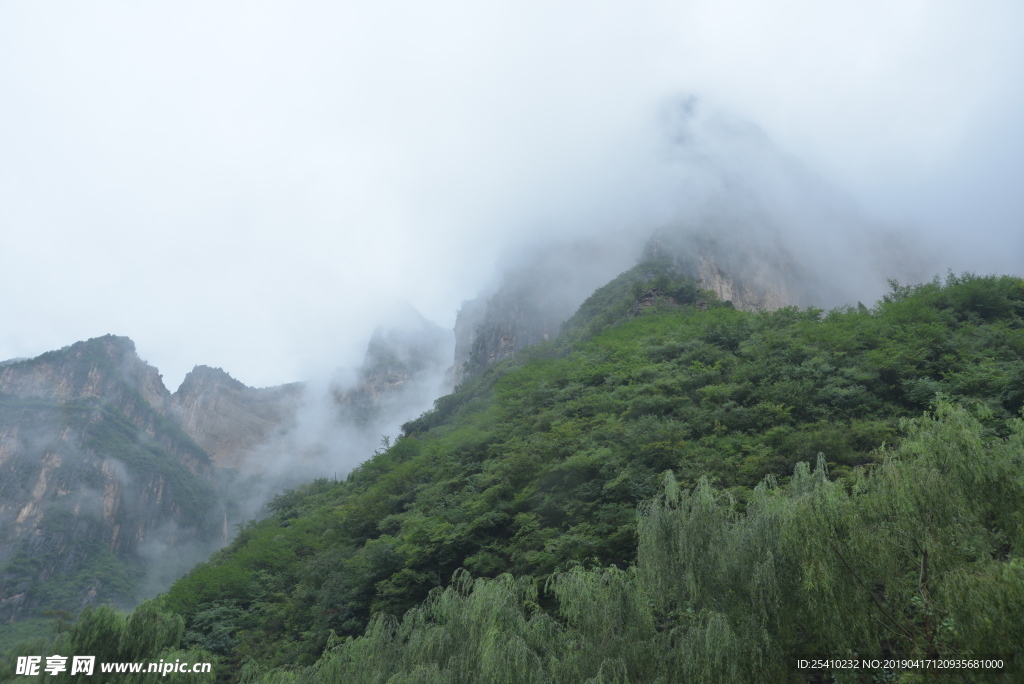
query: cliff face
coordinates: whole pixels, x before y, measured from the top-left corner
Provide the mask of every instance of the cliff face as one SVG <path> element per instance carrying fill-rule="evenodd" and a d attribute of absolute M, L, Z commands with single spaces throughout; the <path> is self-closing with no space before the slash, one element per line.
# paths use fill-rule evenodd
<path fill-rule="evenodd" d="M 8 622 L 48 607 L 75 610 L 88 601 L 105 599 L 130 604 L 146 573 L 145 554 L 184 544 L 214 545 L 222 540 L 223 512 L 211 484 L 213 466 L 208 455 L 176 426 L 171 415 L 170 396 L 155 369 L 138 359 L 132 341 L 108 335 L 0 368 L 0 620 Z"/>
<path fill-rule="evenodd" d="M 696 279 L 702 288 L 712 290 L 724 301 L 732 301 L 736 308 L 747 310 L 772 310 L 793 305 L 808 305 L 814 297 L 805 284 L 809 279 L 807 275 L 800 273 L 795 261 L 778 240 L 772 238 L 771 233 L 735 230 L 717 231 L 713 220 L 700 228 L 684 226 L 671 230 L 659 231 L 647 242 L 642 259 L 669 258 L 681 274 Z"/>
<path fill-rule="evenodd" d="M 406 307 L 394 316 L 388 327 L 379 327 L 371 338 L 355 384 L 350 387 L 334 387 L 333 392 L 340 411 L 339 419 L 341 423 L 364 429 L 376 430 L 381 422 L 395 418 L 405 421 L 429 407 L 434 398 L 443 393 L 445 373 L 453 353 L 453 341 L 451 333 L 424 318 L 411 307 Z"/>
<path fill-rule="evenodd" d="M 455 327 L 455 352 L 448 387 L 452 389 L 467 377 L 477 374 L 490 365 L 511 357 L 524 348 L 552 339 L 558 335 L 562 323 L 573 314 L 583 300 L 611 276 L 632 265 L 634 257 L 618 245 L 594 242 L 572 242 L 547 245 L 542 249 L 523 255 L 504 272 L 497 287 L 475 299 L 464 302 L 457 316 Z"/>
<path fill-rule="evenodd" d="M 244 469 L 246 456 L 256 447 L 265 442 L 275 433 L 286 430 L 294 424 L 295 414 L 303 389 L 301 382 L 269 388 L 251 388 L 236 380 L 219 368 L 198 365 L 188 374 L 179 388 L 169 399 L 170 412 L 187 434 L 210 455 L 215 465 L 221 468 Z"/>
<path fill-rule="evenodd" d="M 17 361 L 0 366 L 0 393 L 30 399 L 59 403 L 71 401 L 100 400 L 108 407 L 124 415 L 140 428 L 152 434 L 155 420 L 169 415 L 170 394 L 164 386 L 157 369 L 143 362 L 136 354 L 134 343 L 127 337 L 107 336 L 74 344 L 61 350 L 46 353 L 34 359 Z"/>
<path fill-rule="evenodd" d="M 265 389 L 248 388 L 219 369 L 198 366 L 173 395 L 166 389 L 157 370 L 140 359 L 131 340 L 107 335 L 29 359 L 0 363 L 0 624 L 35 615 L 46 609 L 77 610 L 89 602 L 110 601 L 127 606 L 156 591 L 226 541 L 239 494 L 221 486 L 248 465 L 244 456 L 271 437 L 292 425 L 302 386 L 297 384 Z"/>
<path fill-rule="evenodd" d="M 555 245 L 507 271 L 500 284 L 492 293 L 463 303 L 455 324 L 456 344 L 450 387 L 498 362 L 511 357 L 524 348 L 558 336 L 561 326 L 593 290 L 624 268 L 622 262 L 607 258 L 596 245 Z M 746 310 L 773 309 L 796 304 L 814 304 L 813 294 L 805 284 L 810 280 L 795 267 L 795 261 L 768 227 L 745 224 L 739 217 L 708 217 L 698 226 L 681 226 L 656 232 L 645 246 L 639 261 L 668 258 L 680 274 L 697 280 L 701 288 L 714 291 L 720 298 Z"/>

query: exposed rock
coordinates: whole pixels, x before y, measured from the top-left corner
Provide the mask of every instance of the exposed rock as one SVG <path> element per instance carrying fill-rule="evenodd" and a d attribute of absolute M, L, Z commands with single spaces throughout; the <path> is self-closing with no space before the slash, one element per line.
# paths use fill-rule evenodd
<path fill-rule="evenodd" d="M 34 399 L 60 404 L 67 402 L 89 402 L 120 414 L 149 436 L 159 441 L 161 446 L 195 473 L 208 472 L 210 465 L 209 458 L 194 443 L 181 441 L 163 429 L 171 413 L 171 397 L 158 371 L 138 357 L 134 344 L 129 338 L 107 335 L 46 353 L 34 359 L 25 360 L 0 367 L 0 393 L 24 400 Z"/>
<path fill-rule="evenodd" d="M 87 602 L 110 601 L 127 606 L 137 601 L 146 572 L 158 567 L 183 570 L 227 540 L 226 492 L 216 490 L 223 468 L 240 465 L 242 454 L 272 432 L 288 425 L 301 387 L 293 385 L 264 389 L 248 388 L 219 369 L 197 367 L 173 396 L 167 391 L 157 370 L 137 357 L 134 343 L 125 337 L 107 336 L 77 343 L 32 359 L 0 363 L 0 621 L 12 621 L 50 607 L 54 596 L 77 596 L 77 603 L 58 606 L 75 611 Z"/>
<path fill-rule="evenodd" d="M 453 352 L 452 334 L 426 319 L 410 306 L 406 305 L 392 315 L 388 327 L 378 327 L 371 338 L 354 386 L 348 387 L 335 386 L 332 391 L 341 410 L 340 421 L 358 427 L 368 427 L 378 419 L 397 414 L 405 421 L 424 409 L 443 391 L 446 368 Z"/>
<path fill-rule="evenodd" d="M 244 467 L 245 456 L 275 432 L 287 429 L 294 423 L 295 412 L 302 393 L 302 383 L 295 383 L 267 388 L 251 388 L 238 381 L 221 369 L 197 365 L 186 377 L 170 401 L 173 413 L 184 431 L 211 456 L 217 467 L 238 469 Z"/>
<path fill-rule="evenodd" d="M 634 256 L 623 250 L 620 244 L 591 241 L 552 244 L 524 255 L 505 271 L 497 288 L 475 299 L 463 302 L 455 323 L 456 342 L 454 364 L 450 372 L 450 387 L 454 388 L 466 378 L 480 372 L 488 366 L 514 356 L 522 349 L 557 337 L 563 323 L 594 290 L 630 264 Z"/>
<path fill-rule="evenodd" d="M 644 259 L 669 258 L 681 274 L 696 279 L 702 288 L 714 291 L 721 301 L 731 301 L 736 308 L 747 310 L 772 310 L 786 306 L 808 304 L 811 298 L 793 261 L 778 241 L 766 234 L 732 230 L 728 241 L 721 239 L 709 226 L 702 230 L 685 226 L 672 230 L 659 231 L 652 237 L 644 251 Z"/>
<path fill-rule="evenodd" d="M 455 323 L 456 343 L 454 363 L 451 373 L 451 388 L 493 364 L 516 355 L 521 349 L 557 337 L 563 324 L 593 290 L 619 272 L 620 262 L 601 257 L 601 249 L 593 245 L 553 245 L 506 272 L 499 287 L 488 295 L 464 302 Z M 698 228 L 685 226 L 659 231 L 649 240 L 639 261 L 668 258 L 680 274 L 697 280 L 701 288 L 714 291 L 719 298 L 745 310 L 774 309 L 811 300 L 792 259 L 769 229 L 763 226 L 739 226 L 739 219 L 731 220 L 710 217 Z M 664 294 L 650 289 L 634 303 L 633 315 L 658 301 L 670 303 Z"/>
<path fill-rule="evenodd" d="M 454 389 L 466 376 L 466 369 L 470 359 L 470 355 L 480 327 L 484 321 L 487 310 L 487 297 L 479 297 L 478 298 L 464 301 L 459 309 L 454 326 L 455 339 L 454 358 L 453 365 L 448 371 L 448 386 Z"/>

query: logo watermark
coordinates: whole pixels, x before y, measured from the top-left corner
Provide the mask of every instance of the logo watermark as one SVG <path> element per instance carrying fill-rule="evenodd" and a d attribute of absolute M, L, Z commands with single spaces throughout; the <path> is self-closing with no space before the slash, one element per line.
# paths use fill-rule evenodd
<path fill-rule="evenodd" d="M 49 656 L 21 656 L 17 658 L 15 675 L 35 676 L 45 673 L 51 675 L 67 672 L 71 675 L 93 675 L 96 668 L 96 656 L 62 656 L 57 654 Z M 173 662 L 161 660 L 157 662 L 99 662 L 99 672 L 106 674 L 111 673 L 151 673 L 163 676 L 173 673 L 190 673 L 199 674 L 211 672 L 211 662 L 182 662 L 179 658 Z"/>

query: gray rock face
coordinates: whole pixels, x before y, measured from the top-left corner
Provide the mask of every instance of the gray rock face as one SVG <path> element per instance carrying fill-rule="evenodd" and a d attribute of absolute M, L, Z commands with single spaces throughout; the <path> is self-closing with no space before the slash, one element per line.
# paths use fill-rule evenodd
<path fill-rule="evenodd" d="M 616 242 L 589 241 L 553 244 L 526 254 L 506 269 L 497 287 L 475 299 L 464 302 L 457 316 L 455 327 L 456 345 L 449 385 L 452 389 L 465 379 L 500 361 L 512 357 L 522 349 L 555 338 L 559 333 L 562 324 L 592 292 L 635 261 L 635 256 Z"/>
<path fill-rule="evenodd" d="M 224 512 L 211 483 L 214 467 L 208 455 L 174 424 L 168 393 L 155 369 L 139 359 L 131 340 L 108 335 L 0 368 L 0 621 L 12 621 L 46 608 L 76 610 L 89 601 L 109 600 L 128 605 L 136 600 L 135 590 L 146 580 L 146 552 L 189 544 L 211 548 L 220 542 Z"/>
<path fill-rule="evenodd" d="M 13 360 L 0 364 L 0 623 L 16 621 L 52 609 L 76 611 L 88 603 L 107 601 L 126 607 L 157 591 L 226 541 L 231 525 L 284 485 L 296 485 L 280 479 L 283 462 L 268 470 L 268 454 L 295 446 L 288 438 L 307 397 L 301 382 L 268 388 L 249 388 L 218 367 L 196 366 L 173 395 L 165 388 L 158 370 L 139 359 L 133 342 L 125 337 L 105 336 L 26 360 Z M 336 390 L 333 403 L 341 434 L 378 437 L 387 419 L 399 424 L 422 412 L 442 391 L 444 374 L 453 353 L 453 336 L 409 308 L 372 337 L 356 386 Z M 239 482 L 254 486 L 241 492 Z"/>
<path fill-rule="evenodd" d="M 747 310 L 772 310 L 793 305 L 809 305 L 814 297 L 804 284 L 808 281 L 808 276 L 800 272 L 794 260 L 780 243 L 769 236 L 732 230 L 727 240 L 707 227 L 700 230 L 683 226 L 674 230 L 662 230 L 654 234 L 644 249 L 644 259 L 669 258 L 681 274 L 696 279 L 702 288 L 714 291 L 721 301 L 732 301 L 736 308 Z"/>
<path fill-rule="evenodd" d="M 131 340 L 107 335 L 29 359 L 0 364 L 0 622 L 9 622 L 53 608 L 75 611 L 90 602 L 111 601 L 126 606 L 153 592 L 227 541 L 232 492 L 219 486 L 228 473 L 245 467 L 245 453 L 291 423 L 302 387 L 296 384 L 264 389 L 248 388 L 221 370 L 200 366 L 193 370 L 173 396 L 165 387 L 157 370 L 140 359 Z"/>
<path fill-rule="evenodd" d="M 296 410 L 302 394 L 303 384 L 295 383 L 267 388 L 251 388 L 236 380 L 220 368 L 196 366 L 186 377 L 179 388 L 170 398 L 171 413 L 186 433 L 209 454 L 215 465 L 222 468 L 241 469 L 245 467 L 244 457 L 254 448 L 263 443 L 275 432 L 286 430 L 293 424 Z"/>
<path fill-rule="evenodd" d="M 487 296 L 464 302 L 455 324 L 456 343 L 454 364 L 451 374 L 451 387 L 493 364 L 512 357 L 522 349 L 556 337 L 562 325 L 594 290 L 634 263 L 609 259 L 600 246 L 576 244 L 550 247 L 506 272 L 499 287 Z M 812 298 L 790 254 L 765 230 L 741 230 L 731 225 L 720 226 L 708 218 L 700 230 L 681 227 L 659 231 L 649 240 L 638 261 L 668 257 L 680 273 L 695 279 L 703 289 L 713 290 L 722 300 L 731 300 L 735 307 L 750 310 L 808 304 Z"/>
<path fill-rule="evenodd" d="M 454 342 L 452 333 L 429 321 L 411 307 L 404 307 L 393 316 L 387 327 L 380 326 L 372 336 L 354 387 L 333 387 L 333 394 L 339 408 L 339 421 L 357 428 L 375 429 L 375 423 L 395 417 L 406 420 L 429 407 L 430 403 L 443 391 L 445 373 L 453 353 Z"/>

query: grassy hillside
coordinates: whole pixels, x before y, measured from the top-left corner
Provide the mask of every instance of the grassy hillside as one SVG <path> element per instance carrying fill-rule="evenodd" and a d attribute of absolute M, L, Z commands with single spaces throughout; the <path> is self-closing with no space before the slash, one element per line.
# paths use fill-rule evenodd
<path fill-rule="evenodd" d="M 860 648 L 899 654 L 974 653 L 986 643 L 999 650 L 1019 631 L 1024 583 L 1019 557 L 1023 493 L 1020 414 L 1024 401 L 1024 279 L 966 275 L 913 287 L 898 285 L 872 309 L 741 312 L 673 276 L 666 265 L 649 262 L 595 292 L 554 342 L 536 346 L 468 381 L 341 482 L 321 480 L 275 499 L 266 518 L 245 527 L 231 545 L 181 579 L 159 601 L 185 620 L 182 645 L 218 654 L 223 676 L 312 681 L 652 681 L 776 679 L 784 653 L 837 654 Z"/>

